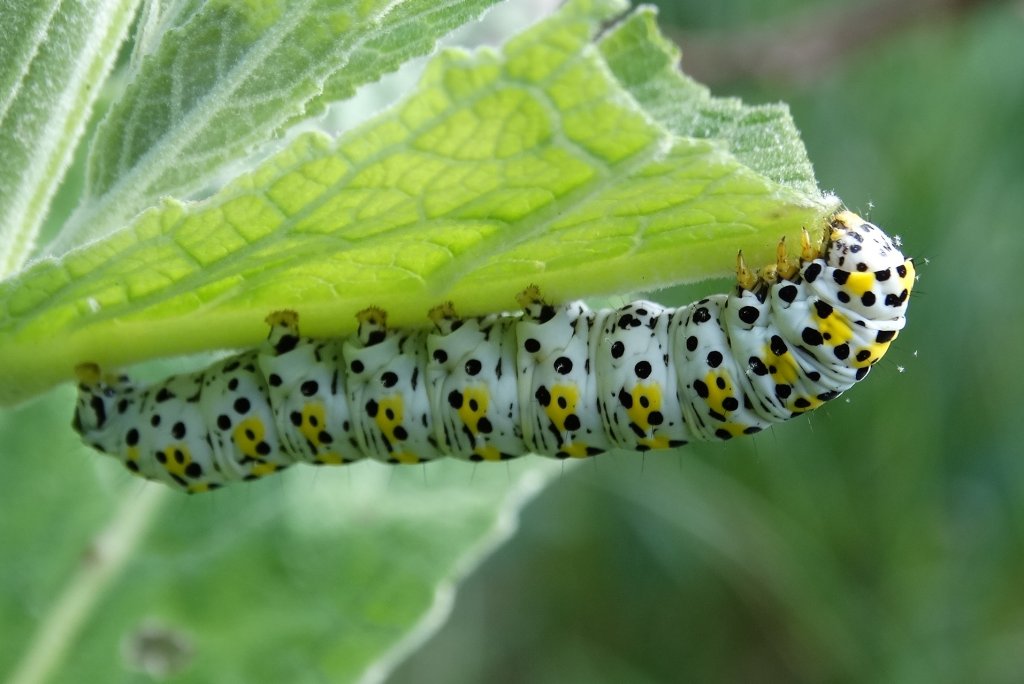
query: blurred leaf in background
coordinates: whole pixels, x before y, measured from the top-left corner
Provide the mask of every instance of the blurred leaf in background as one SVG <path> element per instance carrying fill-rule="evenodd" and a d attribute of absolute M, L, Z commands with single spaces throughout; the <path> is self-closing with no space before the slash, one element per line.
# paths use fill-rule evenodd
<path fill-rule="evenodd" d="M 67 652 L 54 681 L 157 679 L 182 667 L 172 681 L 329 681 L 354 677 L 371 661 L 381 676 L 441 620 L 458 578 L 511 531 L 513 512 L 553 476 L 557 482 L 526 510 L 523 534 L 487 560 L 459 590 L 454 618 L 390 678 L 395 682 L 559 681 L 1017 681 L 1024 668 L 1024 596 L 1021 591 L 1022 428 L 1011 412 L 1023 377 L 1013 360 L 1024 326 L 1012 293 L 1021 249 L 1015 229 L 1024 208 L 1024 78 L 1024 14 L 1019 3 L 913 1 L 890 3 L 731 0 L 664 3 L 660 24 L 683 45 L 685 68 L 719 94 L 754 102 L 789 102 L 821 185 L 902 238 L 922 271 L 908 327 L 883 365 L 836 406 L 741 443 L 693 446 L 668 455 L 607 455 L 568 472 L 536 459 L 479 471 L 448 464 L 395 472 L 365 468 L 298 473 L 220 494 L 214 499 L 160 501 L 87 455 L 66 425 L 71 393 L 68 387 L 0 418 L 6 471 L 0 487 L 4 557 L 0 572 L 1 672 L 17 663 L 75 571 L 96 569 L 95 559 L 119 553 L 148 507 L 164 506 L 108 595 L 84 592 L 74 600 L 95 601 L 93 618 Z M 81 150 L 52 216 L 65 216 L 85 172 Z M 681 288 L 659 298 L 680 304 L 730 285 L 726 282 Z M 335 117 L 361 119 L 381 102 L 366 93 Z M 540 14 L 539 6 L 513 0 L 524 22 Z M 382 87 L 405 92 L 412 81 L 401 73 Z M 113 517 L 129 527 L 95 537 Z M 56 634 L 83 626 L 56 619 Z M 173 11 L 160 21 L 184 20 Z"/>
<path fill-rule="evenodd" d="M 70 254 L 43 258 L 0 284 L 0 401 L 19 401 L 67 376 L 75 362 L 90 358 L 111 367 L 156 355 L 259 341 L 265 311 L 295 305 L 313 334 L 339 334 L 355 308 L 381 303 L 402 324 L 448 294 L 465 314 L 494 310 L 531 280 L 557 298 L 693 279 L 726 270 L 739 246 L 758 262 L 771 260 L 778 237 L 821 222 L 838 200 L 822 194 L 784 104 L 747 108 L 737 99 L 718 100 L 676 71 L 676 49 L 660 35 L 649 8 L 625 17 L 628 4 L 614 0 L 575 0 L 496 50 L 452 51 L 433 58 L 407 100 L 337 138 L 306 132 L 240 162 L 258 140 L 391 69 L 488 5 L 492 0 L 383 2 L 167 3 L 145 3 L 133 48 L 103 98 L 59 201 L 82 200 L 73 211 L 62 204 L 39 242 L 40 211 L 17 216 L 7 271 L 17 270 L 34 244 L 47 256 L 78 245 Z M 0 484 L 6 512 L 0 530 L 12 561 L 0 567 L 5 631 L 15 635 L 0 648 L 0 661 L 15 682 L 72 679 L 105 681 L 130 672 L 211 680 L 379 679 L 441 622 L 462 574 L 514 530 L 517 510 L 562 466 L 530 458 L 479 474 L 465 463 L 396 472 L 373 464 L 322 474 L 308 473 L 191 502 L 111 475 L 113 463 L 81 460 L 84 450 L 66 427 L 67 387 L 9 413 L 0 422 L 13 477 Z M 30 155 L 34 144 L 18 136 L 20 119 L 5 118 L 3 143 Z M 209 195 L 196 203 L 166 198 L 126 225 L 130 217 L 168 193 Z M 89 108 L 83 107 L 63 149 L 82 130 Z M 35 39 L 48 47 L 53 37 L 45 19 Z M 52 126 L 39 131 L 44 141 L 62 132 Z M 102 57 L 110 64 L 117 46 L 113 40 Z"/>
<path fill-rule="evenodd" d="M 550 487 L 526 512 L 523 533 L 487 561 L 461 591 L 452 621 L 397 672 L 391 681 L 492 681 L 1019 682 L 1024 671 L 1024 424 L 1017 415 L 1024 371 L 1015 356 L 1024 346 L 1024 315 L 1019 298 L 1024 202 L 1024 5 L 1018 2 L 693 1 L 665 0 L 659 23 L 683 46 L 683 68 L 721 95 L 740 95 L 747 103 L 787 101 L 822 185 L 902 239 L 905 251 L 917 259 L 920 277 L 904 334 L 870 379 L 824 413 L 781 426 L 742 444 L 694 445 L 668 457 L 623 455 L 595 461 Z M 706 283 L 677 291 L 677 304 L 717 288 Z"/>

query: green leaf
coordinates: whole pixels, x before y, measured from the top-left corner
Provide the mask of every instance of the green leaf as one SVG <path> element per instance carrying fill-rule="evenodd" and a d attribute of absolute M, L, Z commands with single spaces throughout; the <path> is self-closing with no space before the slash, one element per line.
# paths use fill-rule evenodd
<path fill-rule="evenodd" d="M 6 0 L 0 4 L 0 160 L 0 273 L 0 277 L 16 272 L 28 258 L 52 198 L 70 162 L 100 88 L 114 60 L 133 17 L 137 0 L 92 0 L 88 2 L 52 0 Z"/>
<path fill-rule="evenodd" d="M 70 387 L 38 401 L 0 416 L 0 428 L 10 453 L 47 455 L 47 466 L 31 458 L 6 459 L 7 476 L 0 480 L 0 499 L 13 515 L 0 516 L 0 539 L 9 553 L 0 569 L 0 629 L 7 637 L 0 646 L 0 671 L 5 681 L 123 681 L 132 669 L 160 675 L 162 663 L 177 664 L 192 681 L 355 681 L 360 674 L 382 675 L 441 624 L 450 610 L 455 586 L 495 547 L 515 532 L 518 512 L 565 464 L 547 459 L 522 459 L 500 467 L 480 467 L 453 461 L 432 464 L 427 468 L 401 468 L 370 462 L 334 469 L 294 469 L 280 476 L 204 496 L 202 501 L 135 480 L 79 443 L 71 430 L 52 430 L 53 417 L 73 401 Z M 74 499 L 74 515 L 68 515 L 68 496 Z"/>
<path fill-rule="evenodd" d="M 429 52 L 437 39 L 493 4 L 497 0 L 409 0 L 399 3 L 388 0 L 277 0 L 257 3 L 189 0 L 147 11 L 126 92 L 110 110 L 97 133 L 89 157 L 86 194 L 59 238 L 47 249 L 50 255 L 119 229 L 165 194 L 183 197 L 210 184 L 214 173 L 300 118 L 320 112 L 326 99 L 349 97 L 357 86 L 373 81 L 412 57 Z"/>
<path fill-rule="evenodd" d="M 464 316 L 515 307 L 515 295 L 532 282 L 553 300 L 650 289 L 727 272 L 741 247 L 753 263 L 773 261 L 778 238 L 820 223 L 835 201 L 762 176 L 715 141 L 676 136 L 655 122 L 612 74 L 591 40 L 599 24 L 620 7 L 611 3 L 595 9 L 580 1 L 509 43 L 502 53 L 446 51 L 431 62 L 417 91 L 406 102 L 335 141 L 317 133 L 300 136 L 284 151 L 202 203 L 168 202 L 145 213 L 128 229 L 54 261 L 43 262 L 0 288 L 0 400 L 13 401 L 70 376 L 73 365 L 88 359 L 110 367 L 154 357 L 221 347 L 253 346 L 265 337 L 263 318 L 273 310 L 297 309 L 304 332 L 318 337 L 352 332 L 355 312 L 371 304 L 383 307 L 395 325 L 423 325 L 430 307 L 449 299 Z M 617 33 L 647 51 L 643 32 Z"/>
<path fill-rule="evenodd" d="M 616 77 L 629 88 L 631 93 L 656 120 L 677 135 L 714 140 L 724 146 L 749 168 L 780 184 L 812 196 L 817 193 L 817 185 L 811 164 L 787 106 L 782 104 L 746 106 L 738 98 L 713 98 L 708 89 L 679 71 L 680 50 L 659 33 L 655 19 L 656 11 L 653 7 L 641 7 L 600 41 L 602 53 Z"/>

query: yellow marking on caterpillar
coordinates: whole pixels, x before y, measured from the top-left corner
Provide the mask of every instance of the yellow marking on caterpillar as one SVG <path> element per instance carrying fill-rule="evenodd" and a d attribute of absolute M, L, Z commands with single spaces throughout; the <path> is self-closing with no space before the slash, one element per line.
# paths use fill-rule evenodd
<path fill-rule="evenodd" d="M 243 455 L 255 460 L 262 460 L 265 456 L 259 453 L 257 449 L 259 444 L 262 443 L 266 433 L 262 420 L 257 417 L 251 417 L 242 421 L 235 427 L 233 434 L 236 445 Z"/>
<path fill-rule="evenodd" d="M 855 356 L 851 363 L 852 367 L 859 368 L 868 366 L 879 359 L 884 356 L 892 342 L 898 335 L 894 333 L 892 338 L 888 341 L 879 343 L 877 342 L 871 343 L 864 347 L 859 351 L 867 350 L 871 353 L 867 358 L 861 361 Z"/>
<path fill-rule="evenodd" d="M 876 282 L 875 273 L 867 272 L 851 272 L 849 275 L 844 287 L 849 290 L 859 298 L 861 296 L 872 289 Z"/>
<path fill-rule="evenodd" d="M 716 428 L 716 430 L 723 430 L 735 437 L 744 436 L 747 426 L 732 422 L 720 423 Z"/>
<path fill-rule="evenodd" d="M 551 399 L 545 409 L 546 414 L 556 429 L 563 433 L 566 438 L 559 446 L 558 451 L 572 458 L 585 458 L 591 456 L 586 444 L 574 439 L 575 431 L 567 429 L 566 423 L 569 416 L 576 415 L 578 419 L 577 409 L 580 399 L 580 392 L 578 386 L 574 384 L 554 384 L 550 391 Z"/>
<path fill-rule="evenodd" d="M 668 438 L 663 436 L 655 436 L 653 437 L 640 439 L 639 444 L 649 447 L 651 449 L 665 449 L 670 446 Z"/>
<path fill-rule="evenodd" d="M 708 388 L 709 395 L 706 401 L 707 405 L 714 411 L 722 415 L 725 415 L 731 412 L 723 405 L 726 399 L 734 397 L 733 387 L 729 375 L 723 372 L 709 372 L 705 377 L 705 382 Z M 723 381 L 720 387 L 718 382 L 719 378 Z"/>
<path fill-rule="evenodd" d="M 473 452 L 484 460 L 489 461 L 501 461 L 501 451 L 492 445 L 483 445 L 475 448 Z"/>
<path fill-rule="evenodd" d="M 813 410 L 824 404 L 824 401 L 813 395 L 803 395 L 805 396 L 795 397 L 790 400 L 787 405 L 787 409 L 795 413 L 801 413 Z M 807 404 L 806 406 L 797 406 L 796 403 L 802 398 Z"/>
<path fill-rule="evenodd" d="M 262 477 L 275 473 L 280 468 L 277 464 L 265 462 L 259 462 L 253 466 L 251 473 L 253 476 Z"/>
<path fill-rule="evenodd" d="M 825 317 L 820 317 L 816 309 L 812 306 L 811 310 L 812 316 L 816 324 L 816 329 L 820 332 L 827 343 L 832 347 L 847 343 L 853 338 L 853 331 L 850 323 L 847 318 L 833 308 L 829 315 Z"/>
<path fill-rule="evenodd" d="M 566 431 L 565 423 L 568 416 L 574 414 L 579 401 L 579 390 L 577 386 L 572 384 L 556 384 L 551 387 L 551 399 L 544 411 L 557 429 L 561 431 Z"/>
<path fill-rule="evenodd" d="M 343 456 L 335 451 L 319 452 L 320 448 L 325 446 L 321 436 L 326 425 L 326 410 L 323 402 L 307 402 L 302 408 L 299 429 L 300 433 L 309 441 L 317 452 L 316 457 L 317 462 L 325 464 L 342 464 L 346 462 Z"/>
<path fill-rule="evenodd" d="M 317 447 L 321 446 L 320 435 L 326 422 L 326 412 L 323 402 L 309 402 L 303 405 L 301 414 L 302 420 L 299 429 L 302 435 L 312 444 Z"/>
<path fill-rule="evenodd" d="M 650 422 L 649 417 L 652 412 L 660 412 L 662 404 L 662 391 L 660 385 L 656 383 L 648 383 L 644 384 L 636 384 L 631 393 L 633 399 L 632 404 L 626 411 L 631 421 L 645 431 L 655 427 Z"/>
<path fill-rule="evenodd" d="M 463 400 L 458 412 L 459 418 L 474 436 L 478 436 L 477 425 L 480 419 L 486 416 L 489 400 L 489 394 L 485 385 L 476 385 L 463 389 Z"/>
<path fill-rule="evenodd" d="M 788 349 L 781 355 L 776 355 L 769 344 L 764 347 L 763 357 L 767 360 L 771 376 L 777 384 L 794 384 L 799 376 L 799 367 L 793 355 Z"/>
<path fill-rule="evenodd" d="M 401 426 L 404 415 L 404 403 L 401 395 L 393 395 L 380 400 L 378 411 L 375 417 L 375 421 L 381 431 L 390 443 L 394 445 L 403 441 L 396 436 L 396 430 Z M 392 451 L 392 458 L 400 464 L 416 464 L 421 462 L 420 456 L 408 451 L 396 451 Z"/>
<path fill-rule="evenodd" d="M 586 445 L 581 442 L 573 442 L 561 445 L 559 450 L 572 458 L 585 458 L 589 456 Z"/>
<path fill-rule="evenodd" d="M 916 275 L 916 270 L 912 261 L 908 259 L 904 263 L 907 273 L 906 275 L 900 278 L 900 284 L 907 289 L 908 293 L 912 290 L 915 283 Z"/>
<path fill-rule="evenodd" d="M 190 451 L 185 443 L 167 445 L 161 452 L 165 457 L 161 464 L 167 472 L 184 479 L 187 466 L 192 463 Z"/>
<path fill-rule="evenodd" d="M 391 443 L 402 441 L 395 438 L 395 434 L 396 428 L 402 424 L 404 413 L 404 403 L 401 395 L 394 395 L 381 399 L 378 405 L 378 410 L 374 418 L 378 427 Z"/>

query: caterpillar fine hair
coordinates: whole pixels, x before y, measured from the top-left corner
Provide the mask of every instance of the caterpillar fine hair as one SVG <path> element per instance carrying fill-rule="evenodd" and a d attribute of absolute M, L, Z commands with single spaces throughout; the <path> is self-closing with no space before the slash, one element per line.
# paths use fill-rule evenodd
<path fill-rule="evenodd" d="M 592 311 L 580 302 L 551 306 L 531 287 L 519 296 L 523 311 L 459 320 L 449 304 L 432 310 L 433 330 L 387 330 L 384 312 L 372 308 L 359 313 L 359 331 L 348 339 L 302 339 L 296 312 L 272 313 L 268 342 L 194 373 L 177 375 L 145 388 L 124 377 L 104 377 L 95 363 L 78 366 L 79 390 L 74 426 L 86 443 L 121 460 L 131 472 L 191 492 L 207 491 L 234 481 L 262 477 L 295 463 L 340 464 L 371 458 L 390 463 L 422 463 L 445 455 L 474 461 L 498 461 L 531 452 L 560 458 L 585 457 L 616 448 L 644 451 L 681 446 L 691 440 L 727 439 L 756 432 L 820 406 L 864 378 L 903 327 L 915 269 L 883 231 L 848 211 L 834 216 L 821 245 L 814 246 L 805 231 L 800 263 L 790 261 L 780 243 L 778 263 L 755 274 L 738 258 L 738 284 L 733 293 L 715 295 L 675 309 L 640 300 L 620 308 Z"/>

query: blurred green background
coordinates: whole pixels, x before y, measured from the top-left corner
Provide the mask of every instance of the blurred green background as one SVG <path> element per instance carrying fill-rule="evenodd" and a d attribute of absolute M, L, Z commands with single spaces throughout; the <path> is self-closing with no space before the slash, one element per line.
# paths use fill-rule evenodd
<path fill-rule="evenodd" d="M 1018 682 L 1024 678 L 1024 421 L 1014 415 L 1024 376 L 1016 356 L 1024 347 L 1024 307 L 1015 293 L 1023 250 L 1015 229 L 1024 222 L 1024 4 L 1018 2 L 735 0 L 662 2 L 661 27 L 684 47 L 684 68 L 720 95 L 789 103 L 823 187 L 901 238 L 920 268 L 907 328 L 869 380 L 827 408 L 747 440 L 694 446 L 666 455 L 608 454 L 562 474 L 525 510 L 519 535 L 483 563 L 461 587 L 449 623 L 393 674 L 391 682 Z M 139 606 L 158 606 L 165 621 L 203 620 L 184 648 L 230 669 L 247 658 L 266 681 L 333 681 L 332 641 L 310 644 L 310 634 L 372 634 L 408 619 L 387 610 L 406 585 L 380 586 L 396 569 L 413 577 L 442 562 L 417 545 L 426 530 L 489 525 L 488 518 L 451 520 L 438 499 L 491 492 L 484 476 L 438 465 L 412 475 L 423 512 L 394 511 L 407 527 L 383 540 L 373 533 L 373 499 L 340 511 L 329 505 L 346 486 L 347 474 L 260 484 L 210 500 L 173 499 L 131 570 L 101 602 L 57 681 L 84 681 L 109 672 L 122 657 L 101 629 L 137 624 Z M 0 627 L 0 672 L 7 672 L 81 557 L 84 545 L 120 505 L 110 469 L 84 456 L 69 428 L 70 387 L 1 418 L 5 474 L 0 483 Z M 370 612 L 348 622 L 339 597 L 354 591 L 323 584 L 334 575 L 370 596 Z M 731 285 L 727 279 L 657 294 L 659 300 L 680 304 Z M 176 634 L 155 628 L 150 649 L 175 651 Z M 268 586 L 236 581 L 242 568 L 267 568 Z M 233 641 L 267 643 L 262 653 L 232 651 Z M 203 670 L 187 669 L 173 681 L 203 681 Z M 152 682 L 151 676 L 125 671 L 117 681 Z M 71 177 L 62 197 L 73 197 L 78 179 Z M 386 487 L 400 502 L 405 482 Z M 209 520 L 224 524 L 211 535 Z"/>
<path fill-rule="evenodd" d="M 1024 682 L 1024 441 L 1021 398 L 1024 307 L 1021 301 L 1024 211 L 1024 3 L 667 1 L 660 3 L 662 28 L 682 43 L 684 68 L 721 95 L 738 95 L 748 102 L 786 101 L 801 131 L 822 188 L 834 190 L 851 207 L 903 238 L 905 251 L 918 260 L 920 279 L 910 307 L 908 327 L 869 380 L 823 411 L 742 443 L 688 446 L 680 455 L 600 458 L 558 481 L 526 510 L 521 535 L 488 560 L 462 589 L 451 622 L 394 676 L 394 682 L 738 681 L 749 682 Z M 718 287 L 704 282 L 665 297 L 680 304 Z"/>

